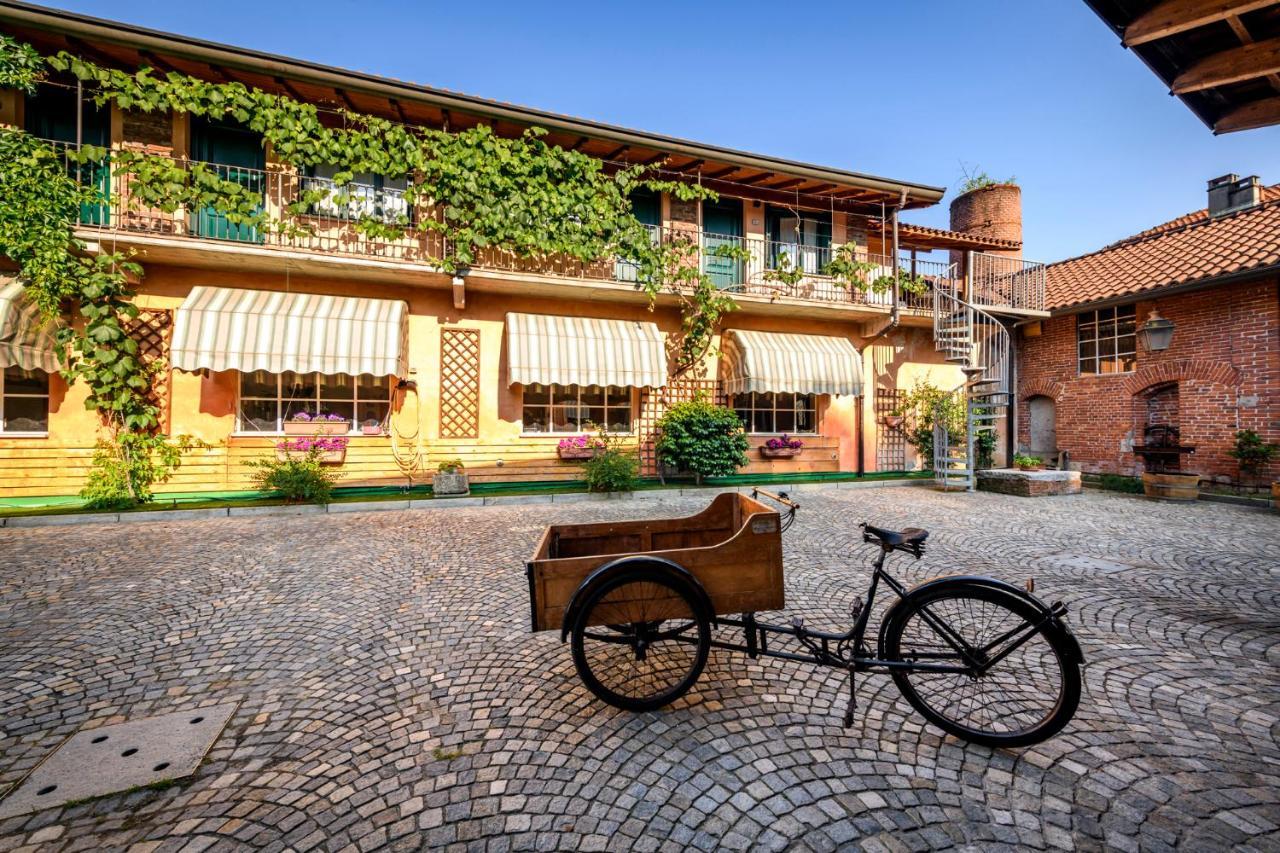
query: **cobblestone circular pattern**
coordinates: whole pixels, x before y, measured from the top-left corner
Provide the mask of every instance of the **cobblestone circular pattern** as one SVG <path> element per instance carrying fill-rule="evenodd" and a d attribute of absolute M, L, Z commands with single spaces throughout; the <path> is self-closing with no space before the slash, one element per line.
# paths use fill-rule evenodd
<path fill-rule="evenodd" d="M 1114 494 L 1038 499 L 886 489 L 804 492 L 800 521 L 785 537 L 788 611 L 812 625 L 840 625 L 866 580 L 869 551 L 855 524 L 922 525 L 934 531 L 925 560 L 898 559 L 892 568 L 911 582 L 940 574 L 975 571 L 1019 583 L 1034 575 L 1041 597 L 1065 600 L 1088 659 L 1081 711 L 1063 734 L 1030 750 L 995 751 L 944 737 L 913 714 L 884 675 L 860 679 L 860 714 L 852 729 L 840 729 L 846 682 L 835 672 L 715 652 L 695 692 L 664 712 L 634 715 L 600 705 L 581 686 L 556 633 L 530 635 L 523 563 L 543 525 L 556 521 L 689 514 L 707 498 L 30 529 L 0 529 L 0 784 L 14 783 L 79 728 L 234 700 L 240 708 L 196 775 L 168 789 L 134 792 L 0 822 L 0 849 L 475 849 L 938 849 L 1280 849 L 1280 521 L 1267 513 L 1218 505 L 1165 505 Z"/>

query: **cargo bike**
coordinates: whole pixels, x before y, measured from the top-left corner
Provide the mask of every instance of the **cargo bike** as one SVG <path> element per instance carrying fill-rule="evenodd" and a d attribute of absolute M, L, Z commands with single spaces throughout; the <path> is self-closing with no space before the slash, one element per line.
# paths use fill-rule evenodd
<path fill-rule="evenodd" d="M 704 511 L 684 518 L 548 526 L 527 564 L 533 631 L 560 630 L 561 640 L 570 640 L 577 675 L 598 698 L 619 708 L 642 712 L 659 708 L 681 697 L 696 683 L 713 648 L 834 668 L 848 673 L 849 700 L 842 724 L 851 726 L 856 706 L 855 676 L 863 672 L 888 672 L 909 704 L 934 726 L 965 740 L 992 746 L 1015 747 L 1041 742 L 1061 730 L 1073 716 L 1080 698 L 1083 652 L 1064 619 L 1064 604 L 1046 605 L 1027 588 L 984 576 L 944 576 L 908 588 L 886 570 L 886 560 L 897 551 L 921 559 L 928 533 L 916 527 L 895 531 L 862 524 L 862 540 L 877 547 L 867 592 L 853 601 L 847 631 L 816 630 L 797 617 L 785 626 L 756 619 L 756 612 L 783 609 L 782 534 L 795 520 L 799 504 L 788 496 L 756 489 L 750 494 L 720 493 Z M 869 618 L 882 585 L 897 596 L 882 617 L 872 650 L 868 636 Z M 726 640 L 719 628 L 740 631 L 741 641 Z M 782 512 L 760 501 L 771 500 Z"/>

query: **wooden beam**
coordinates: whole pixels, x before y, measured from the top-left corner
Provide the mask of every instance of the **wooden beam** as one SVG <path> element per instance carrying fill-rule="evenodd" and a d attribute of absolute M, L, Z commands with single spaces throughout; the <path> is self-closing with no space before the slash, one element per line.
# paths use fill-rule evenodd
<path fill-rule="evenodd" d="M 1261 77 L 1280 72 L 1280 36 L 1212 54 L 1196 62 L 1174 80 L 1171 89 L 1174 94 L 1182 94 Z"/>
<path fill-rule="evenodd" d="M 624 145 L 605 155 L 604 159 L 610 161 L 614 161 L 630 150 L 630 145 Z"/>
<path fill-rule="evenodd" d="M 741 170 L 741 167 L 737 166 L 729 166 L 729 167 L 713 172 L 704 173 L 704 177 L 710 179 L 715 179 L 722 178 L 728 175 Z"/>
<path fill-rule="evenodd" d="M 705 164 L 705 160 L 701 159 L 695 159 L 688 163 L 677 167 L 670 167 L 669 170 L 676 173 L 686 173 L 694 171 L 698 169 Z"/>
<path fill-rule="evenodd" d="M 1277 0 L 1173 0 L 1165 0 L 1137 18 L 1125 28 L 1123 43 L 1127 48 L 1147 43 L 1259 9 L 1274 5 Z"/>
<path fill-rule="evenodd" d="M 646 166 L 646 167 L 661 163 L 668 159 L 670 155 L 663 153 L 659 153 L 639 163 L 639 165 Z"/>
<path fill-rule="evenodd" d="M 307 102 L 304 97 L 293 85 L 290 81 L 285 78 L 277 75 L 274 80 L 290 97 L 301 102 Z"/>
<path fill-rule="evenodd" d="M 1216 121 L 1213 128 L 1215 135 L 1280 124 L 1280 95 L 1254 101 L 1229 111 Z"/>
<path fill-rule="evenodd" d="M 806 182 L 806 179 L 800 178 L 796 178 L 783 181 L 777 184 L 771 184 L 763 186 L 762 189 L 775 190 L 779 190 L 790 189 Z"/>
<path fill-rule="evenodd" d="M 774 176 L 774 172 L 764 172 L 758 175 L 750 176 L 745 178 L 733 180 L 733 183 L 744 185 L 751 185 Z"/>
<path fill-rule="evenodd" d="M 1253 44 L 1255 40 L 1242 20 L 1237 16 L 1231 16 L 1226 21 L 1240 41 L 1242 45 L 1248 45 Z M 1280 93 L 1280 73 L 1270 73 L 1265 76 L 1273 88 Z"/>
<path fill-rule="evenodd" d="M 345 89 L 335 87 L 334 91 L 348 109 L 354 112 L 360 112 L 351 98 Z"/>
<path fill-rule="evenodd" d="M 585 136 L 581 136 L 567 149 L 571 151 L 579 151 L 589 140 L 589 138 Z"/>

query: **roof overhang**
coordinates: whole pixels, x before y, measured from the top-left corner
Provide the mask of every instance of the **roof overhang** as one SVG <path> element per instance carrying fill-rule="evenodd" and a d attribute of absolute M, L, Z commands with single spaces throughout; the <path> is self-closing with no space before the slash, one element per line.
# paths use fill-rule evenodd
<path fill-rule="evenodd" d="M 414 124 L 458 129 L 480 123 L 489 124 L 501 135 L 517 135 L 532 125 L 549 130 L 548 142 L 624 164 L 647 163 L 679 178 L 697 180 L 715 191 L 738 194 L 748 187 L 752 198 L 813 208 L 865 212 L 884 203 L 901 203 L 904 208 L 927 207 L 940 201 L 946 189 L 763 155 L 620 127 L 387 78 L 9 0 L 0 0 L 0 23 L 45 51 L 64 49 L 85 54 L 96 62 L 128 68 L 148 64 L 162 71 L 173 70 L 210 80 L 232 80 L 315 103 L 327 103 Z"/>
<path fill-rule="evenodd" d="M 1123 42 L 1216 134 L 1280 124 L 1280 0 L 1084 0 Z"/>
<path fill-rule="evenodd" d="M 1190 281 L 1174 283 L 1112 295 L 1105 298 L 1050 308 L 1049 314 L 1053 317 L 1073 315 L 1084 311 L 1147 300 L 1158 299 L 1219 286 L 1244 283 L 1280 276 L 1280 264 L 1273 264 L 1268 266 L 1236 271 L 1222 275 Z"/>

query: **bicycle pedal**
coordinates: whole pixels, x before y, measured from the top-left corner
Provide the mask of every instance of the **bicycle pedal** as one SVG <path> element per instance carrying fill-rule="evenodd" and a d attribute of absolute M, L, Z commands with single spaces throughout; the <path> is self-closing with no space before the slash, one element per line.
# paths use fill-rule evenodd
<path fill-rule="evenodd" d="M 791 620 L 791 624 L 793 628 L 799 631 L 803 631 L 805 626 L 803 617 L 795 617 Z"/>

